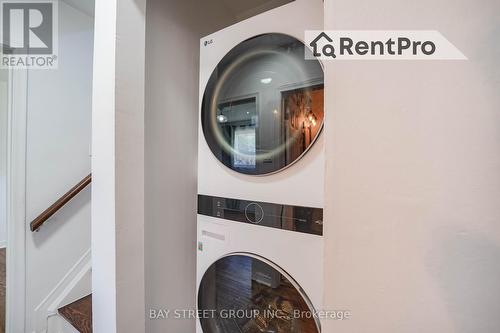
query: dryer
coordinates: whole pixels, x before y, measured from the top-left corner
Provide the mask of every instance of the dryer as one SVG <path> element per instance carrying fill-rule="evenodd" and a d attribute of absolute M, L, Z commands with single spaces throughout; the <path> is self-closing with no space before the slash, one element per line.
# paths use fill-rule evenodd
<path fill-rule="evenodd" d="M 322 65 L 319 60 L 305 60 L 305 52 L 312 53 L 303 43 L 305 30 L 323 29 L 323 2 L 319 0 L 297 0 L 290 3 L 248 19 L 201 39 L 200 44 L 200 104 L 198 155 L 198 194 L 254 200 L 315 207 L 323 207 L 324 188 L 324 140 L 321 134 L 324 116 L 324 75 Z"/>
<path fill-rule="evenodd" d="M 313 314 L 322 309 L 323 277 L 323 255 L 324 145 L 322 131 L 324 115 L 324 77 L 322 65 L 318 60 L 306 60 L 305 54 L 312 52 L 303 42 L 305 31 L 323 29 L 323 2 L 319 0 L 297 0 L 290 3 L 248 19 L 201 39 L 200 44 L 200 113 L 198 159 L 198 196 L 197 307 L 199 311 L 196 333 L 273 332 L 319 333 L 322 324 Z"/>

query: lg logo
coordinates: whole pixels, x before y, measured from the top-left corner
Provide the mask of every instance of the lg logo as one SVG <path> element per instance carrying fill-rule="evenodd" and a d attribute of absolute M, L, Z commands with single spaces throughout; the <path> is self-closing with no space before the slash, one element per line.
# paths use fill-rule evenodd
<path fill-rule="evenodd" d="M 54 50 L 54 16 L 53 3 L 49 1 L 37 2 L 18 2 L 6 1 L 2 3 L 2 12 L 3 52 L 7 55 L 21 55 L 30 54 L 45 55 L 52 54 Z"/>
<path fill-rule="evenodd" d="M 204 41 L 204 45 L 205 47 L 209 45 L 213 44 L 213 39 L 209 39 L 211 40 L 206 40 Z"/>

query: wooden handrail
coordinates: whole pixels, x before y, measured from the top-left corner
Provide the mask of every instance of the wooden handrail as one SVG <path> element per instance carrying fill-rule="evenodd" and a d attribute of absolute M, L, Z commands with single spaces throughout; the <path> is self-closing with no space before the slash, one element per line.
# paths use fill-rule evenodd
<path fill-rule="evenodd" d="M 51 217 L 66 204 L 85 188 L 91 183 L 91 174 L 90 174 L 72 188 L 36 218 L 30 223 L 30 228 L 32 232 L 37 230 Z"/>

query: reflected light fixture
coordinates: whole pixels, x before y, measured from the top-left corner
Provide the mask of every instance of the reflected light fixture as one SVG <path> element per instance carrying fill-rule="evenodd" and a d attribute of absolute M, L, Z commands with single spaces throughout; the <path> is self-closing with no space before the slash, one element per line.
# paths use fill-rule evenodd
<path fill-rule="evenodd" d="M 307 122 L 306 127 L 310 127 L 311 126 L 315 127 L 317 124 L 317 118 L 312 111 L 309 111 L 307 117 L 306 115 L 307 120 L 306 119 L 305 123 Z"/>
<path fill-rule="evenodd" d="M 217 119 L 219 123 L 223 123 L 227 122 L 228 119 L 226 119 L 228 118 L 224 115 L 221 114 L 217 116 Z"/>
<path fill-rule="evenodd" d="M 272 78 L 263 78 L 262 80 L 261 78 L 261 83 L 264 84 L 270 84 L 272 82 Z"/>

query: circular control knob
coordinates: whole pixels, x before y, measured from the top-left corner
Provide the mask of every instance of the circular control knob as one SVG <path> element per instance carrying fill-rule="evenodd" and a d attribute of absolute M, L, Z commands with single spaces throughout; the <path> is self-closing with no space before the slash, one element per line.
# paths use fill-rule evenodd
<path fill-rule="evenodd" d="M 246 206 L 245 211 L 245 215 L 247 220 L 252 223 L 257 224 L 258 224 L 263 220 L 264 216 L 264 212 L 262 208 L 259 204 L 255 203 L 251 203 Z"/>

